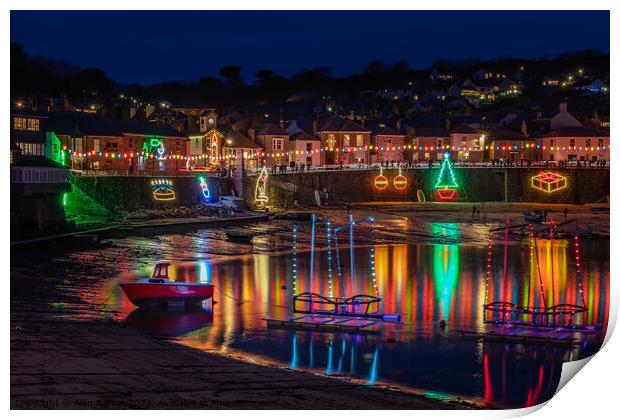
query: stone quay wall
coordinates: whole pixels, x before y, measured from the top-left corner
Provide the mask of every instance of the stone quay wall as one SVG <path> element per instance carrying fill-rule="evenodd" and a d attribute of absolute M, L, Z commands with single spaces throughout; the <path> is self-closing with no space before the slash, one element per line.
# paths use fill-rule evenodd
<path fill-rule="evenodd" d="M 475 202 L 537 202 L 555 204 L 580 204 L 597 202 L 610 194 L 610 169 L 565 168 L 493 168 L 477 168 L 455 167 L 453 169 L 458 186 L 456 201 Z M 382 191 L 375 186 L 375 179 L 380 174 L 378 170 L 358 170 L 294 173 L 269 175 L 267 185 L 269 201 L 267 206 L 291 206 L 295 201 L 302 205 L 316 206 L 316 190 L 322 203 L 335 203 L 381 201 L 393 202 L 400 201 L 418 201 L 418 190 L 422 191 L 425 201 L 439 201 L 434 187 L 439 176 L 440 168 L 402 169 L 402 175 L 407 179 L 407 186 L 399 190 L 394 185 L 394 180 L 398 173 L 398 169 L 389 169 L 382 171 L 388 182 L 388 186 Z M 532 186 L 532 178 L 544 172 L 551 172 L 566 178 L 565 186 L 551 192 L 542 191 Z M 251 204 L 254 200 L 254 190 L 259 177 L 251 176 L 244 180 L 244 196 Z"/>
<path fill-rule="evenodd" d="M 209 201 L 214 202 L 218 200 L 221 195 L 230 195 L 233 188 L 232 180 L 228 178 L 204 176 L 210 193 L 210 200 L 204 197 L 200 184 L 199 175 L 193 176 L 101 176 L 76 176 L 72 178 L 72 184 L 80 189 L 86 195 L 110 211 L 133 211 L 141 209 L 159 209 L 169 207 L 189 207 Z M 157 196 L 154 192 L 153 180 L 164 180 L 171 183 L 170 189 L 174 194 L 161 195 Z"/>

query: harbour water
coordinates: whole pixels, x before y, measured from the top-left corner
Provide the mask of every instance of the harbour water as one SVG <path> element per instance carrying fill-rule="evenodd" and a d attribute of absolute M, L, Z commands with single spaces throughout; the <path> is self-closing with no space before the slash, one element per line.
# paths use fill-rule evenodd
<path fill-rule="evenodd" d="M 457 396 L 480 404 L 498 407 L 521 407 L 537 404 L 551 397 L 555 391 L 564 362 L 585 357 L 595 352 L 599 344 L 588 337 L 577 347 L 558 347 L 528 344 L 481 343 L 460 338 L 457 331 L 484 328 L 482 306 L 485 300 L 488 245 L 485 234 L 487 227 L 476 227 L 481 231 L 472 234 L 472 228 L 466 224 L 429 223 L 432 238 L 418 243 L 366 243 L 361 233 L 353 253 L 344 245 L 326 247 L 326 232 L 318 232 L 312 291 L 326 295 L 379 294 L 382 312 L 402 314 L 402 323 L 389 326 L 379 335 L 317 332 L 268 329 L 264 318 L 286 319 L 294 315 L 291 310 L 292 293 L 310 290 L 310 257 L 307 232 L 300 232 L 297 268 L 294 282 L 289 224 L 255 226 L 254 245 L 233 244 L 227 241 L 223 230 L 205 230 L 190 233 L 110 240 L 101 249 L 73 252 L 56 259 L 47 268 L 64 267 L 64 276 L 88 278 L 108 277 L 94 288 L 84 287 L 79 297 L 84 301 L 104 304 L 107 309 L 99 315 L 142 328 L 194 348 L 238 355 L 257 362 L 345 377 L 368 384 L 388 384 L 420 392 L 432 397 L 450 399 Z M 605 328 L 609 309 L 609 242 L 605 240 L 581 240 L 583 283 L 580 288 L 576 275 L 573 242 L 567 239 L 538 241 L 538 265 L 533 261 L 528 240 L 524 239 L 494 245 L 487 300 L 506 298 L 515 302 L 538 302 L 542 283 L 548 303 L 573 303 L 583 296 L 589 310 L 581 322 Z M 195 261 L 200 280 L 215 285 L 214 304 L 197 311 L 147 311 L 135 308 L 121 292 L 118 282 L 149 275 L 158 260 Z M 351 253 L 354 257 L 353 278 L 350 263 Z M 329 266 L 330 259 L 341 263 Z M 105 269 L 114 265 L 113 274 Z"/>

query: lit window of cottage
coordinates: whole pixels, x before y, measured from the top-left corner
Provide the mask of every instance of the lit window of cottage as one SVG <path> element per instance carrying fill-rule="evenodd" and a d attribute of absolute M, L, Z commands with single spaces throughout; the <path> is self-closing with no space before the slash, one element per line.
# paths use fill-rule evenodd
<path fill-rule="evenodd" d="M 343 146 L 346 147 L 350 146 L 350 135 L 346 134 L 343 137 Z"/>
<path fill-rule="evenodd" d="M 26 130 L 26 118 L 22 117 L 14 117 L 13 122 L 13 128 L 16 130 Z"/>
<path fill-rule="evenodd" d="M 37 119 L 30 118 L 28 119 L 27 120 L 27 130 L 30 131 L 39 131 L 39 120 Z"/>
<path fill-rule="evenodd" d="M 363 146 L 363 135 L 356 135 L 356 144 L 358 147 Z"/>
<path fill-rule="evenodd" d="M 277 150 L 279 151 L 283 150 L 283 139 L 281 138 L 273 138 L 272 141 L 272 146 L 273 150 Z"/>

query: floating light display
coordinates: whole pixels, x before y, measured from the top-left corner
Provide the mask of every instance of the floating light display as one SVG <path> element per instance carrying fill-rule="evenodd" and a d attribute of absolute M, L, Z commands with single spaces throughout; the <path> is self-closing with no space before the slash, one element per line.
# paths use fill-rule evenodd
<path fill-rule="evenodd" d="M 200 177 L 198 178 L 199 182 L 199 186 L 204 199 L 209 200 L 211 199 L 211 195 L 205 177 Z"/>
<path fill-rule="evenodd" d="M 264 166 L 261 171 L 256 183 L 255 190 L 255 202 L 259 203 L 263 205 L 268 202 L 267 189 L 268 173 L 266 167 Z"/>
<path fill-rule="evenodd" d="M 536 175 L 531 178 L 531 184 L 532 188 L 548 193 L 552 193 L 567 187 L 567 178 L 559 173 L 546 171 L 547 172 L 542 172 Z"/>
<path fill-rule="evenodd" d="M 151 182 L 151 187 L 153 192 L 153 196 L 155 200 L 160 201 L 168 201 L 175 200 L 176 197 L 173 182 L 168 179 L 153 179 Z"/>
<path fill-rule="evenodd" d="M 328 277 L 329 297 L 332 298 L 333 296 L 333 283 L 332 260 L 331 239 L 331 223 L 328 219 L 326 223 L 327 237 L 327 248 L 328 270 Z"/>
<path fill-rule="evenodd" d="M 380 173 L 374 180 L 374 184 L 375 188 L 379 190 L 383 190 L 386 189 L 389 184 L 388 180 L 383 174 L 383 169 L 384 168 L 380 167 Z"/>
<path fill-rule="evenodd" d="M 438 198 L 442 201 L 447 201 L 455 199 L 457 196 L 457 188 L 459 187 L 456 181 L 450 160 L 450 155 L 446 152 L 443 156 L 440 173 L 434 188 L 436 189 Z"/>
<path fill-rule="evenodd" d="M 296 223 L 293 227 L 292 251 L 292 270 L 293 296 L 297 295 L 297 226 Z"/>
<path fill-rule="evenodd" d="M 395 189 L 400 190 L 404 190 L 407 186 L 408 182 L 406 177 L 402 175 L 402 170 L 400 166 L 399 167 L 399 174 L 394 178 L 393 183 Z"/>

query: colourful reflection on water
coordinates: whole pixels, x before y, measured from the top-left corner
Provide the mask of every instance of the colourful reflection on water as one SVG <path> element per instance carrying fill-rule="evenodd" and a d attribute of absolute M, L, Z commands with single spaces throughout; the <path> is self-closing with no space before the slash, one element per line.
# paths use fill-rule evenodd
<path fill-rule="evenodd" d="M 483 327 L 482 307 L 485 295 L 486 245 L 458 243 L 460 224 L 431 224 L 431 230 L 438 239 L 436 244 L 381 245 L 355 248 L 355 279 L 350 279 L 350 250 L 342 248 L 343 234 L 339 246 L 343 249 L 327 249 L 315 253 L 313 291 L 327 295 L 330 291 L 328 261 L 340 260 L 341 267 L 333 266 L 333 295 L 357 293 L 375 294 L 372 278 L 374 272 L 384 312 L 402 314 L 403 323 L 388 329 L 380 336 L 323 333 L 266 329 L 264 318 L 291 318 L 292 263 L 291 254 L 277 255 L 255 254 L 213 262 L 203 258 L 197 263 L 198 277 L 216 286 L 213 309 L 206 310 L 206 315 L 174 314 L 160 318 L 134 310 L 114 282 L 107 283 L 99 294 L 110 297 L 111 306 L 120 311 L 119 318 L 147 328 L 152 327 L 163 335 L 173 335 L 184 344 L 198 348 L 251 355 L 255 359 L 330 375 L 347 375 L 369 383 L 388 382 L 441 395 L 457 394 L 502 406 L 516 407 L 537 404 L 552 396 L 560 376 L 561 362 L 587 356 L 597 349 L 595 344 L 573 349 L 523 345 L 485 344 L 458 339 L 456 331 Z M 506 299 L 532 305 L 542 305 L 541 282 L 550 302 L 574 303 L 579 300 L 571 240 L 538 240 L 538 259 L 532 258 L 532 249 L 527 241 L 502 244 L 493 248 L 492 273 L 488 291 L 490 300 Z M 608 241 L 583 241 L 584 298 L 589 308 L 584 321 L 605 326 L 609 309 L 609 258 Z M 205 240 L 176 240 L 182 236 L 172 235 L 164 239 L 140 240 L 140 248 L 153 249 L 157 240 L 158 257 L 171 259 L 205 254 Z M 297 291 L 310 290 L 310 257 L 309 253 L 297 253 Z M 143 272 L 148 260 L 144 257 L 134 260 L 136 271 Z M 178 251 L 179 243 L 188 248 Z"/>

